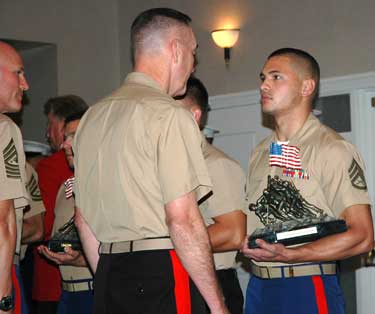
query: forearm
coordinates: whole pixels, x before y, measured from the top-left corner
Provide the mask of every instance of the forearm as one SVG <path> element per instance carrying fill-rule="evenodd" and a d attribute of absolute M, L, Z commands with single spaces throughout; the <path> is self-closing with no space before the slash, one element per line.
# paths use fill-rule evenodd
<path fill-rule="evenodd" d="M 214 269 L 207 231 L 199 225 L 204 222 L 196 221 L 185 225 L 170 225 L 170 235 L 175 247 L 177 254 L 188 273 L 199 289 L 210 308 L 220 307 L 221 297 L 218 286 Z"/>
<path fill-rule="evenodd" d="M 246 217 L 241 211 L 237 210 L 221 216 L 214 218 L 214 223 L 208 226 L 207 228 L 211 245 L 213 252 L 218 252 L 233 251 L 241 249 L 242 242 L 245 237 L 246 233 Z"/>
<path fill-rule="evenodd" d="M 13 207 L 13 200 L 7 201 L 2 201 L 0 207 L 2 212 L 0 222 L 0 261 L 1 259 L 0 268 L 0 298 L 4 296 L 11 295 L 12 291 L 12 287 L 11 270 L 13 262 L 13 257 L 15 252 L 16 242 L 16 224 L 15 211 Z M 4 211 L 6 213 L 4 216 Z"/>
<path fill-rule="evenodd" d="M 32 217 L 26 219 L 25 218 L 23 222 L 22 237 L 22 244 L 27 244 L 42 241 L 44 236 L 43 214 L 39 214 Z"/>
<path fill-rule="evenodd" d="M 81 214 L 79 209 L 76 207 L 75 216 L 75 224 L 77 228 L 83 248 L 87 262 L 88 262 L 93 273 L 95 274 L 99 258 L 99 254 L 98 251 L 99 247 L 99 243 L 91 229 Z"/>
<path fill-rule="evenodd" d="M 371 213 L 369 206 L 365 205 L 355 205 L 346 209 L 340 217 L 347 221 L 348 231 L 320 239 L 320 240 L 310 243 L 295 249 L 295 256 L 293 257 L 297 262 L 306 260 L 308 257 L 312 261 L 318 261 L 339 260 L 347 258 L 370 251 L 373 246 L 374 239 L 373 232 L 373 227 Z"/>
<path fill-rule="evenodd" d="M 292 250 L 290 262 L 300 262 L 309 261 L 313 262 L 324 261 L 340 260 L 344 259 L 370 251 L 372 242 L 365 238 L 358 238 L 354 230 L 349 229 L 347 232 L 326 237 Z"/>
<path fill-rule="evenodd" d="M 197 207 L 186 209 L 189 214 L 181 217 L 177 217 L 172 214 L 168 216 L 168 208 L 167 211 L 167 222 L 171 238 L 174 244 L 176 252 L 185 268 L 201 293 L 210 308 L 212 313 L 225 313 L 224 299 L 218 285 L 214 268 L 212 254 L 207 231 L 202 218 Z M 173 207 L 170 211 L 173 212 Z"/>
<path fill-rule="evenodd" d="M 83 267 L 87 267 L 88 265 L 88 264 L 84 255 L 81 253 L 79 257 L 73 262 L 70 264 L 73 266 Z"/>
<path fill-rule="evenodd" d="M 37 248 L 39 253 L 44 255 L 44 256 L 58 265 L 66 265 L 84 267 L 88 266 L 86 260 L 81 251 L 75 251 L 68 247 L 65 248 L 65 252 L 63 253 L 56 253 L 49 250 L 46 246 L 42 245 L 41 245 Z"/>
<path fill-rule="evenodd" d="M 260 249 L 249 249 L 245 240 L 242 251 L 246 256 L 257 261 L 294 263 L 301 262 L 310 262 L 331 261 L 344 259 L 353 256 L 369 251 L 373 247 L 374 237 L 370 207 L 366 205 L 353 205 L 345 210 L 341 218 L 345 219 L 348 227 L 346 232 L 328 236 L 307 244 L 296 247 L 287 248 L 280 244 L 269 244 L 261 240 L 257 240 Z"/>

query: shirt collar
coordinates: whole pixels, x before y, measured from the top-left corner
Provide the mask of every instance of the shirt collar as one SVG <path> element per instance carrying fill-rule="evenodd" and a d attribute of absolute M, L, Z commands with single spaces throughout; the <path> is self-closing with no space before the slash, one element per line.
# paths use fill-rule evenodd
<path fill-rule="evenodd" d="M 163 91 L 159 84 L 153 79 L 149 76 L 143 73 L 139 72 L 132 72 L 128 74 L 124 82 L 127 84 L 138 84 L 145 85 L 152 88 L 162 91 Z"/>
<path fill-rule="evenodd" d="M 289 140 L 289 145 L 296 145 L 296 143 L 300 143 L 305 137 L 310 135 L 310 131 L 312 128 L 321 122 L 311 113 L 310 113 L 307 119 L 303 125 Z M 276 143 L 278 141 L 275 132 L 273 132 L 271 142 L 275 142 Z"/>

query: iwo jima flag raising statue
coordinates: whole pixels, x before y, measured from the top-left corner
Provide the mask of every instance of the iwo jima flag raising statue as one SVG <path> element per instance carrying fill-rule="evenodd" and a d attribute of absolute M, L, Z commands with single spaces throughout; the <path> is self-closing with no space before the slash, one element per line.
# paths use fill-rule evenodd
<path fill-rule="evenodd" d="M 270 243 L 281 243 L 285 245 L 293 245 L 313 241 L 325 236 L 346 231 L 347 227 L 345 221 L 341 219 L 336 219 L 328 215 L 321 209 L 310 203 L 303 198 L 299 191 L 291 181 L 284 180 L 275 175 L 274 177 L 268 176 L 268 180 L 267 187 L 256 203 L 249 204 L 249 210 L 255 213 L 266 228 L 258 228 L 253 232 L 249 238 L 249 248 L 257 248 L 256 239 L 260 238 Z M 283 176 L 308 180 L 310 176 L 309 172 L 301 168 L 301 160 L 298 147 L 285 144 L 270 143 L 269 152 L 269 165 L 283 168 Z M 362 170 L 355 160 L 353 160 L 349 173 L 353 184 L 359 189 L 367 189 L 365 178 Z"/>
<path fill-rule="evenodd" d="M 249 211 L 254 211 L 261 221 L 266 227 L 261 229 L 257 228 L 249 238 L 249 248 L 257 248 L 256 239 L 260 238 L 270 243 L 281 243 L 285 245 L 292 245 L 312 241 L 328 235 L 346 231 L 347 227 L 345 221 L 341 219 L 335 219 L 322 212 L 324 211 L 307 202 L 300 194 L 292 182 L 284 181 L 277 176 L 274 177 L 268 176 L 268 184 L 262 195 L 256 203 L 249 206 Z"/>

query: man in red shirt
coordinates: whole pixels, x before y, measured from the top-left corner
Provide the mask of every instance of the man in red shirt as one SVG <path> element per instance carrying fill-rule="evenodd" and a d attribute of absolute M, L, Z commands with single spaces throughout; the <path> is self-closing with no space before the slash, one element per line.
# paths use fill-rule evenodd
<path fill-rule="evenodd" d="M 67 163 L 63 150 L 60 149 L 64 139 L 64 126 L 65 118 L 73 114 L 83 111 L 88 108 L 87 104 L 79 97 L 74 95 L 68 95 L 49 99 L 44 106 L 44 112 L 48 119 L 48 123 L 46 135 L 51 148 L 54 152 L 52 155 L 40 161 L 36 169 L 39 177 L 39 185 L 46 212 L 44 218 L 44 228 L 45 232 L 44 241 L 50 238 L 54 220 L 54 212 L 55 202 L 58 190 L 63 182 L 73 175 L 73 174 Z M 61 291 L 61 281 L 59 269 L 56 265 L 49 262 L 35 250 L 34 253 L 34 270 L 33 299 L 35 302 L 35 314 L 55 314 L 60 297 Z"/>

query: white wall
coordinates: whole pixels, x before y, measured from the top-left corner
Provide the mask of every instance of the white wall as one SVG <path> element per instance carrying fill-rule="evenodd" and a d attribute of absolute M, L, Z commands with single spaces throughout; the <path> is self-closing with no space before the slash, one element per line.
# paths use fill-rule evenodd
<path fill-rule="evenodd" d="M 140 11 L 154 6 L 167 6 L 182 10 L 191 16 L 199 45 L 199 64 L 197 74 L 207 86 L 211 95 L 217 95 L 252 90 L 258 87 L 258 76 L 265 59 L 268 54 L 275 49 L 285 46 L 293 46 L 308 50 L 317 58 L 321 65 L 323 78 L 367 72 L 375 70 L 375 41 L 373 40 L 375 1 L 371 0 L 354 1 L 350 0 L 286 0 L 282 1 L 276 0 L 261 1 L 257 0 L 234 0 L 230 1 L 214 0 L 201 1 L 197 0 L 162 0 L 156 1 L 142 0 L 130 4 L 126 1 L 119 1 L 120 24 L 121 74 L 126 73 L 129 69 L 128 38 L 128 31 L 131 22 Z M 215 46 L 210 37 L 210 31 L 224 26 L 230 24 L 241 29 L 238 45 L 233 48 L 230 69 L 225 69 L 222 49 Z"/>
<path fill-rule="evenodd" d="M 317 58 L 321 65 L 323 78 L 367 72 L 375 69 L 373 30 L 375 26 L 373 15 L 375 11 L 375 1 L 371 0 L 354 1 L 350 0 L 287 0 L 283 1 L 235 0 L 230 1 L 214 0 L 139 0 L 135 1 L 113 0 L 67 0 L 63 1 L 51 0 L 1 0 L 0 5 L 0 37 L 45 42 L 56 43 L 58 48 L 58 94 L 71 93 L 78 93 L 90 103 L 100 98 L 119 85 L 125 75 L 130 69 L 129 38 L 129 28 L 136 15 L 143 10 L 157 6 L 167 6 L 182 10 L 191 16 L 199 45 L 199 54 L 200 64 L 196 73 L 206 84 L 211 95 L 217 95 L 256 89 L 258 84 L 258 74 L 266 57 L 272 50 L 284 46 L 300 47 L 309 51 Z M 233 48 L 230 69 L 225 69 L 222 50 L 214 45 L 210 36 L 210 31 L 227 25 L 242 28 L 238 44 Z"/>
<path fill-rule="evenodd" d="M 102 0 L 67 0 L 63 1 L 53 0 L 46 1 L 42 0 L 0 0 L 0 38 L 4 38 L 52 43 L 57 44 L 58 74 L 58 94 L 77 94 L 84 98 L 87 102 L 91 103 L 107 94 L 120 83 L 118 23 L 117 0 Z"/>

